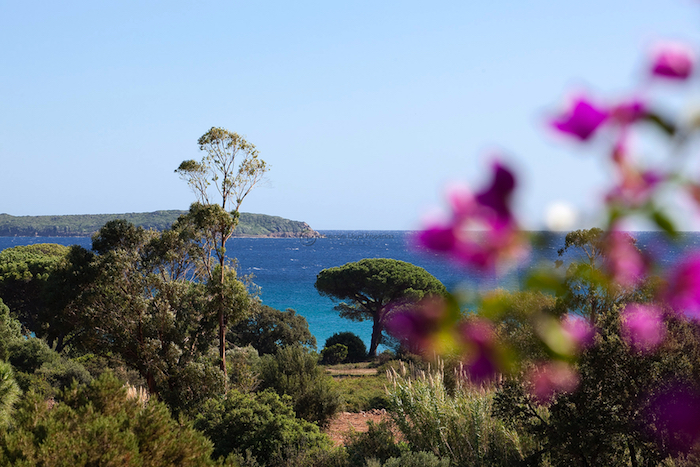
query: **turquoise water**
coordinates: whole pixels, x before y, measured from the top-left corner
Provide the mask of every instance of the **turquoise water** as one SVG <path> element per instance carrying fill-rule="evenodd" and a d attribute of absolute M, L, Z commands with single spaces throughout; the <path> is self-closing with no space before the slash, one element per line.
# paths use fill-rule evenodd
<path fill-rule="evenodd" d="M 529 262 L 504 277 L 474 275 L 447 262 L 432 254 L 421 253 L 409 245 L 410 231 L 322 231 L 326 238 L 312 239 L 280 238 L 234 238 L 227 244 L 227 251 L 238 260 L 239 274 L 253 275 L 253 282 L 260 287 L 262 302 L 280 310 L 292 308 L 307 319 L 311 331 L 316 338 L 320 347 L 334 332 L 349 331 L 356 333 L 369 345 L 371 322 L 354 322 L 340 318 L 333 308 L 335 304 L 330 298 L 320 296 L 314 287 L 316 275 L 323 269 L 367 258 L 391 258 L 410 262 L 424 268 L 451 289 L 465 283 L 469 288 L 488 289 L 500 287 L 510 290 L 518 289 L 525 271 L 534 264 L 542 262 L 552 264 L 557 257 L 557 249 L 563 246 L 563 234 L 550 234 L 540 246 L 531 251 Z M 637 232 L 636 236 L 642 249 L 649 251 L 664 268 L 671 264 L 682 254 L 700 247 L 700 234 L 685 233 L 678 243 L 670 243 L 656 232 Z M 77 244 L 90 249 L 90 238 L 0 237 L 0 250 L 14 246 L 41 243 Z"/>

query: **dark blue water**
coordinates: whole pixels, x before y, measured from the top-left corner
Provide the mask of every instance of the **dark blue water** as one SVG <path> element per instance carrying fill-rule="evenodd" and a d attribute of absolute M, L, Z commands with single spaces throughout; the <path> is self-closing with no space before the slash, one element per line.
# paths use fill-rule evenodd
<path fill-rule="evenodd" d="M 557 250 L 563 246 L 563 234 L 550 234 L 541 245 L 533 249 L 527 263 L 501 277 L 475 275 L 432 254 L 421 253 L 409 245 L 410 231 L 322 231 L 326 238 L 312 239 L 280 238 L 234 238 L 227 244 L 227 251 L 238 260 L 239 274 L 253 276 L 253 282 L 261 288 L 261 298 L 263 303 L 281 310 L 292 308 L 307 319 L 311 331 L 317 339 L 320 348 L 334 332 L 349 331 L 356 333 L 369 344 L 372 323 L 368 321 L 359 323 L 340 318 L 333 308 L 335 304 L 331 299 L 320 296 L 314 287 L 316 276 L 321 270 L 366 258 L 391 258 L 409 262 L 422 267 L 439 279 L 449 288 L 460 286 L 483 290 L 499 287 L 510 290 L 517 290 L 526 271 L 536 263 L 552 264 L 557 258 Z M 672 243 L 656 232 L 637 232 L 638 245 L 644 250 L 650 252 L 663 268 L 671 264 L 680 256 L 700 247 L 700 233 L 683 233 L 679 241 Z M 0 237 L 0 250 L 14 246 L 41 243 L 77 244 L 89 249 L 92 241 L 88 238 Z M 565 261 L 579 255 L 574 252 L 564 257 Z"/>

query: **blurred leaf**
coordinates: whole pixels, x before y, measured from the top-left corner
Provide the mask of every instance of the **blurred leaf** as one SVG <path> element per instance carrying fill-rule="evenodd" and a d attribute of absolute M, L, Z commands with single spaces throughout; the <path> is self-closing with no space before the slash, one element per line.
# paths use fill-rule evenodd
<path fill-rule="evenodd" d="M 672 238 L 676 238 L 678 233 L 676 228 L 674 224 L 670 218 L 663 212 L 658 210 L 654 210 L 651 214 L 653 220 L 656 225 L 664 231 Z"/>
<path fill-rule="evenodd" d="M 651 112 L 647 112 L 644 116 L 643 119 L 655 125 L 663 131 L 670 136 L 674 136 L 677 131 L 676 125 L 672 123 L 655 113 Z"/>

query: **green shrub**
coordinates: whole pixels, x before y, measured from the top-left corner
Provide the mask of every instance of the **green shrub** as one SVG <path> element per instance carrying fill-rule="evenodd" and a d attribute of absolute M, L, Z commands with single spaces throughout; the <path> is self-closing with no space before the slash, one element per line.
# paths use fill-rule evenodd
<path fill-rule="evenodd" d="M 21 339 L 21 326 L 20 322 L 12 317 L 9 310 L 0 297 L 0 360 L 7 360 L 9 353 L 9 347 L 12 343 Z"/>
<path fill-rule="evenodd" d="M 321 433 L 316 425 L 295 417 L 288 397 L 281 398 L 272 390 L 247 394 L 232 389 L 225 397 L 211 399 L 204 404 L 202 411 L 195 420 L 194 426 L 206 434 L 215 444 L 213 457 L 224 457 L 233 455 L 248 465 L 254 463 L 263 466 L 294 466 L 312 465 L 315 458 L 331 448 L 331 441 L 327 436 Z"/>
<path fill-rule="evenodd" d="M 308 421 L 324 425 L 332 418 L 342 405 L 342 400 L 332 378 L 324 374 L 323 370 L 318 365 L 318 357 L 316 353 L 310 353 L 300 346 L 294 346 L 280 349 L 275 355 L 265 355 L 261 358 L 260 369 L 261 389 L 272 388 L 280 395 L 287 395 L 291 397 L 294 410 L 298 416 Z"/>
<path fill-rule="evenodd" d="M 316 340 L 309 330 L 307 320 L 292 309 L 281 311 L 262 304 L 255 304 L 251 314 L 248 318 L 241 320 L 232 326 L 227 335 L 228 339 L 235 345 L 242 347 L 250 345 L 256 349 L 260 355 L 273 354 L 279 349 L 286 346 L 301 345 L 316 349 Z"/>
<path fill-rule="evenodd" d="M 351 332 L 341 332 L 334 334 L 326 340 L 324 348 L 330 347 L 336 344 L 341 344 L 347 346 L 348 353 L 346 361 L 351 362 L 357 362 L 365 360 L 367 357 L 367 350 L 365 344 L 359 336 Z"/>
<path fill-rule="evenodd" d="M 363 433 L 352 433 L 346 448 L 350 465 L 354 467 L 364 467 L 367 462 L 371 459 L 376 459 L 383 462 L 392 457 L 397 457 L 401 455 L 401 450 L 395 440 L 390 425 L 385 421 L 378 423 L 368 422 L 368 431 Z"/>
<path fill-rule="evenodd" d="M 409 451 L 404 453 L 398 458 L 390 458 L 384 463 L 383 467 L 450 467 L 450 460 L 445 458 L 441 459 L 430 452 L 413 452 Z"/>
<path fill-rule="evenodd" d="M 406 371 L 400 372 L 392 371 L 392 386 L 389 390 L 390 406 L 389 412 L 392 419 L 413 451 L 424 451 L 431 452 L 441 458 L 446 458 L 456 465 L 500 466 L 510 465 L 521 459 L 519 438 L 515 431 L 506 428 L 502 422 L 491 416 L 493 394 L 487 390 L 460 385 L 455 389 L 454 394 L 449 394 L 444 385 L 442 371 L 424 373 L 419 371 L 417 377 L 408 377 Z"/>
<path fill-rule="evenodd" d="M 0 427 L 5 427 L 11 419 L 12 414 L 14 410 L 14 406 L 18 399 L 20 394 L 20 390 L 14 379 L 11 365 L 5 362 L 0 362 Z"/>
<path fill-rule="evenodd" d="M 210 456 L 212 449 L 211 442 L 190 426 L 173 420 L 166 406 L 152 399 L 147 403 L 135 398 L 129 398 L 121 382 L 108 372 L 89 385 L 74 385 L 61 394 L 59 403 L 53 406 L 36 394 L 32 392 L 19 403 L 11 425 L 13 429 L 0 433 L 0 465 L 45 465 L 78 467 L 95 465 L 112 466 L 198 466 L 213 465 Z"/>
<path fill-rule="evenodd" d="M 335 344 L 330 346 L 323 349 L 321 354 L 322 356 L 322 363 L 331 365 L 335 365 L 343 362 L 347 359 L 348 353 L 348 349 L 346 345 L 340 344 Z"/>
<path fill-rule="evenodd" d="M 49 347 L 43 339 L 33 338 L 21 339 L 12 343 L 9 347 L 9 361 L 17 371 L 30 374 L 33 373 L 46 363 L 57 363 L 60 359 L 60 355 Z"/>

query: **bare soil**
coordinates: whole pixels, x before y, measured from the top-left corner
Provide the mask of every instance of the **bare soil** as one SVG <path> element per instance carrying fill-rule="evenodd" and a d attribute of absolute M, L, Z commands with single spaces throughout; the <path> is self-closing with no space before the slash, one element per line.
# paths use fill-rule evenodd
<path fill-rule="evenodd" d="M 377 423 L 384 419 L 386 415 L 385 411 L 376 409 L 370 411 L 357 413 L 345 412 L 338 413 L 325 430 L 337 446 L 344 445 L 349 441 L 349 434 L 353 432 L 368 432 L 367 422 L 371 421 Z"/>

